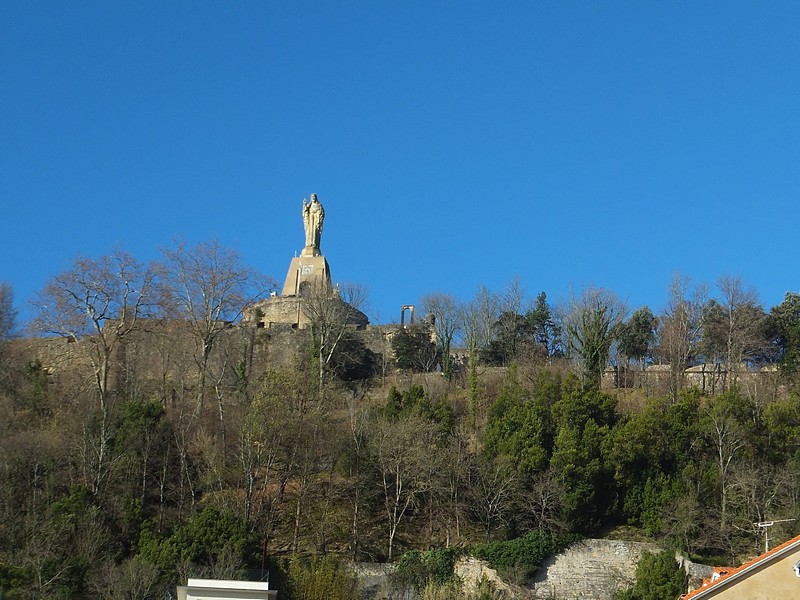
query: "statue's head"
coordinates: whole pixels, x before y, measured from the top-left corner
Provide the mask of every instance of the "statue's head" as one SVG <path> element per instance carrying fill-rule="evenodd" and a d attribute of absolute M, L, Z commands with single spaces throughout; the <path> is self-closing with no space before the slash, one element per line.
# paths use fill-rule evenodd
<path fill-rule="evenodd" d="M 312 193 L 310 197 L 311 198 L 311 202 L 318 202 L 317 195 L 318 194 Z"/>

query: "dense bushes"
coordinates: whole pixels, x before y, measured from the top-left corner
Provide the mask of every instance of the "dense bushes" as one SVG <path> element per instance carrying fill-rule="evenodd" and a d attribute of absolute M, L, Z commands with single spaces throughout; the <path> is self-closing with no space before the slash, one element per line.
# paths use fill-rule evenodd
<path fill-rule="evenodd" d="M 542 563 L 547 557 L 560 551 L 580 538 L 574 535 L 553 535 L 538 531 L 532 531 L 522 537 L 505 541 L 490 542 L 474 546 L 468 551 L 471 555 L 486 561 L 490 567 L 498 571 L 501 576 L 510 580 L 518 582 L 533 576 Z"/>
<path fill-rule="evenodd" d="M 212 507 L 207 507 L 191 516 L 186 523 L 175 528 L 174 532 L 162 538 L 152 530 L 150 525 L 146 525 L 142 532 L 140 545 L 142 557 L 160 568 L 165 575 L 173 581 L 178 581 L 188 575 L 204 574 L 216 577 L 234 577 L 240 575 L 244 568 L 258 565 L 260 545 L 258 537 L 249 524 L 238 516 L 229 512 L 222 512 Z M 176 571 L 176 566 L 183 566 L 185 570 L 181 573 Z"/>
<path fill-rule="evenodd" d="M 764 514 L 777 520 L 799 516 L 790 481 L 800 477 L 798 399 L 794 392 L 735 390 L 713 397 L 685 389 L 675 396 L 648 396 L 646 390 L 628 390 L 620 397 L 587 385 L 565 367 L 523 364 L 482 373 L 474 415 L 468 412 L 468 391 L 436 375 L 403 374 L 383 388 L 325 379 L 323 388 L 308 365 L 249 374 L 244 388 L 239 374 L 207 390 L 216 400 L 199 410 L 190 384 L 169 378 L 186 371 L 185 364 L 164 357 L 164 379 L 154 383 L 132 368 L 117 372 L 119 391 L 109 391 L 107 415 L 77 373 L 46 374 L 36 362 L 18 363 L 12 393 L 0 391 L 0 436 L 3 440 L 3 466 L 0 475 L 0 591 L 89 597 L 128 578 L 164 592 L 189 575 L 236 576 L 247 566 L 260 566 L 264 540 L 272 556 L 331 554 L 362 561 L 390 560 L 395 550 L 448 545 L 466 548 L 484 539 L 470 551 L 512 580 L 522 581 L 569 540 L 558 533 L 594 534 L 601 529 L 630 524 L 648 535 L 676 541 L 686 552 L 721 555 L 730 563 L 757 542 L 747 528 Z M 452 586 L 452 567 L 459 550 L 406 553 L 398 569 L 409 586 Z M 295 563 L 293 573 L 319 572 L 321 580 L 336 580 L 340 573 L 328 563 Z M 230 337 L 230 355 L 239 361 L 242 338 Z M 795 522 L 789 520 L 774 537 L 790 537 Z M 127 356 L 133 365 L 133 345 Z"/>
<path fill-rule="evenodd" d="M 675 559 L 674 553 L 667 551 L 663 551 L 655 554 L 646 553 L 639 562 L 636 569 L 636 581 L 633 587 L 617 595 L 618 600 L 674 600 L 686 591 L 686 575 Z"/>
<path fill-rule="evenodd" d="M 514 583 L 522 583 L 534 574 L 547 557 L 559 552 L 580 538 L 574 535 L 553 535 L 538 531 L 532 531 L 522 537 L 510 540 L 484 543 L 465 548 L 440 548 L 427 551 L 409 551 L 403 555 L 397 565 L 396 580 L 401 587 L 421 590 L 431 585 L 438 586 L 448 586 L 454 582 L 454 567 L 459 558 L 468 555 L 486 561 L 489 567 L 496 570 L 505 579 Z"/>
<path fill-rule="evenodd" d="M 440 548 L 427 551 L 410 551 L 405 553 L 398 562 L 395 575 L 396 581 L 401 587 L 409 587 L 420 590 L 430 583 L 441 586 L 449 583 L 454 577 L 454 568 L 456 561 L 465 553 L 464 549 L 451 548 Z"/>
<path fill-rule="evenodd" d="M 357 583 L 353 574 L 333 554 L 304 560 L 295 554 L 289 560 L 282 561 L 280 577 L 276 582 L 281 600 L 354 600 L 359 597 Z"/>

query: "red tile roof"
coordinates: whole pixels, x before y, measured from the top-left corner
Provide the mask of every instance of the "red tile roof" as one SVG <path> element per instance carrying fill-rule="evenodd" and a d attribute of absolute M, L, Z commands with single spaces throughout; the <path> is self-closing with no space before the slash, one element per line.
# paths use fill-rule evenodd
<path fill-rule="evenodd" d="M 797 536 L 772 549 L 768 552 L 756 557 L 740 566 L 735 568 L 719 567 L 714 567 L 714 574 L 720 574 L 715 580 L 713 574 L 710 579 L 704 580 L 703 585 L 699 588 L 681 597 L 682 600 L 686 600 L 697 598 L 706 593 L 709 589 L 722 587 L 725 583 L 762 563 L 767 562 L 774 557 L 795 546 L 800 545 L 800 536 Z"/>

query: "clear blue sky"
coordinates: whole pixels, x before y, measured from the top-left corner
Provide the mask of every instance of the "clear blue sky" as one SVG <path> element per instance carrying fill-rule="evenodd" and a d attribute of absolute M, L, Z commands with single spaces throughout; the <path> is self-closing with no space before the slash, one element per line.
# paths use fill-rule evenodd
<path fill-rule="evenodd" d="M 302 246 L 301 199 L 316 191 L 327 210 L 322 245 L 336 281 L 360 282 L 370 287 L 373 323 L 399 319 L 399 306 L 439 290 L 467 300 L 481 283 L 498 291 L 517 273 L 532 297 L 543 289 L 554 302 L 587 283 L 613 290 L 631 307 L 663 308 L 673 271 L 712 285 L 722 275 L 738 276 L 756 289 L 767 309 L 796 289 L 800 174 L 800 8 L 799 2 L 424 2 L 5 2 L 0 4 L 0 191 L 3 231 L 0 241 L 0 279 L 12 283 L 20 306 L 77 255 L 102 256 L 119 244 L 146 261 L 178 235 L 194 241 L 215 239 L 238 250 L 248 264 L 282 282 L 290 259 Z"/>

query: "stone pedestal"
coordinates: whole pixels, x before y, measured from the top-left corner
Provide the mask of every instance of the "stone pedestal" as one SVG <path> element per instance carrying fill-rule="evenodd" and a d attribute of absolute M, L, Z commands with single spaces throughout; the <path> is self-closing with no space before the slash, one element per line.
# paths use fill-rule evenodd
<path fill-rule="evenodd" d="M 323 287 L 327 290 L 332 290 L 330 269 L 326 259 L 323 255 L 313 256 L 300 255 L 302 256 L 293 258 L 290 264 L 282 291 L 280 296 L 298 296 L 301 284 L 308 284 L 313 287 Z"/>

